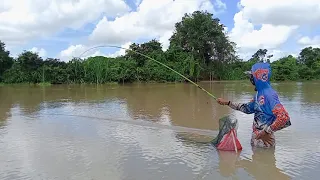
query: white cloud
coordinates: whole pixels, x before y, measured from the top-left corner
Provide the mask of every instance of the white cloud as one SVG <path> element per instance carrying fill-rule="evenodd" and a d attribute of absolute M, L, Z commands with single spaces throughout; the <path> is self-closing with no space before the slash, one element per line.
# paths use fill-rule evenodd
<path fill-rule="evenodd" d="M 98 49 L 98 51 L 96 50 L 92 51 L 88 51 L 90 47 L 84 46 L 86 45 L 79 44 L 77 45 L 72 45 L 70 46 L 66 49 L 60 52 L 61 53 L 57 56 L 63 61 L 69 62 L 68 61 L 72 60 L 71 59 L 75 57 L 76 58 L 86 58 L 92 56 L 103 55 Z M 89 52 L 84 52 L 87 51 Z"/>
<path fill-rule="evenodd" d="M 301 25 L 316 25 L 320 24 L 320 5 L 319 0 L 307 0 L 303 1 L 299 0 L 283 0 L 279 1 L 273 0 L 258 0 L 260 1 L 252 0 L 241 0 L 240 4 L 244 7 L 242 10 L 245 18 L 250 18 L 254 24 L 261 24 L 284 25 L 288 26 Z"/>
<path fill-rule="evenodd" d="M 141 1 L 137 0 L 136 3 L 138 4 L 137 11 L 127 13 L 122 16 L 115 18 L 115 20 L 110 20 L 105 16 L 98 22 L 95 28 L 89 37 L 89 41 L 90 47 L 98 44 L 111 45 L 118 45 L 122 44 L 122 47 L 128 48 L 131 43 L 140 39 L 145 39 L 158 38 L 165 51 L 169 46 L 169 39 L 173 33 L 174 28 L 176 22 L 181 21 L 182 16 L 186 13 L 191 13 L 197 10 L 206 10 L 210 12 L 215 12 L 216 10 L 214 6 L 221 10 L 226 9 L 226 5 L 219 0 L 216 0 L 213 5 L 210 0 L 196 0 L 192 1 L 176 0 L 175 1 L 169 0 L 156 1 L 154 0 L 145 0 Z M 60 58 L 66 61 L 70 59 L 74 56 L 77 56 L 89 48 L 85 45 L 72 45 L 60 53 Z M 113 57 L 125 54 L 125 50 L 121 49 L 112 54 L 108 54 L 105 56 Z M 91 51 L 86 53 L 86 57 L 91 56 L 96 52 Z"/>
<path fill-rule="evenodd" d="M 72 45 L 70 46 L 66 49 L 60 52 L 58 56 L 62 61 L 66 61 L 67 62 L 71 60 L 73 58 L 86 58 L 95 56 L 99 56 L 114 57 L 120 56 L 125 54 L 125 49 L 122 49 L 118 48 L 119 50 L 114 53 L 111 53 L 107 54 L 100 51 L 100 47 L 94 48 L 97 46 L 88 46 L 80 44 L 76 45 Z M 132 43 L 133 42 L 128 42 L 121 46 L 121 48 L 129 48 L 129 47 Z"/>
<path fill-rule="evenodd" d="M 170 43 L 169 40 L 172 35 L 173 35 L 173 31 L 169 31 L 165 32 L 159 39 L 160 44 L 161 42 L 162 48 L 165 52 L 169 47 Z"/>
<path fill-rule="evenodd" d="M 285 0 L 281 1 L 269 0 L 262 0 L 258 1 L 254 0 L 242 0 L 237 4 L 240 11 L 234 15 L 234 28 L 229 33 L 231 40 L 237 43 L 239 53 L 241 57 L 246 58 L 251 57 L 252 54 L 260 48 L 265 48 L 272 52 L 272 51 L 276 54 L 287 54 L 287 52 L 279 52 L 283 44 L 298 30 L 300 26 L 305 25 L 315 26 L 320 23 L 320 4 L 318 0 L 298 1 L 300 0 Z"/>
<path fill-rule="evenodd" d="M 159 1 L 155 0 L 132 0 L 137 7 L 137 11 L 131 13 L 129 7 L 124 0 L 98 0 L 94 2 L 86 0 L 2 0 L 0 7 L 0 39 L 6 43 L 7 49 L 40 37 L 47 37 L 67 28 L 76 29 L 80 29 L 89 23 L 93 23 L 99 19 L 98 23 L 89 37 L 89 42 L 81 42 L 84 44 L 73 45 L 62 51 L 59 55 L 62 59 L 67 60 L 79 54 L 88 48 L 98 44 L 126 45 L 127 42 L 133 42 L 139 40 L 147 40 L 153 38 L 157 38 L 162 44 L 164 51 L 168 48 L 169 44 L 168 40 L 172 34 L 176 22 L 180 21 L 182 16 L 186 13 L 191 13 L 196 10 L 207 10 L 216 16 L 218 13 L 227 9 L 226 4 L 221 0 L 163 0 Z M 241 0 L 236 4 L 240 12 L 236 13 L 234 17 L 234 28 L 225 28 L 232 40 L 236 42 L 239 48 L 239 53 L 241 57 L 250 57 L 254 52 L 260 48 L 266 48 L 275 54 L 288 54 L 281 50 L 284 43 L 302 26 L 307 26 L 314 27 L 320 25 L 320 5 L 319 0 L 309 0 L 305 1 L 295 0 L 284 0 L 280 1 L 270 0 Z M 320 47 L 320 36 L 311 37 L 306 36 L 299 39 L 297 43 L 304 46 Z M 86 55 L 105 55 L 100 51 L 93 51 L 86 53 Z M 124 51 L 120 50 L 113 54 L 108 54 L 108 56 L 122 55 Z M 34 48 L 38 53 L 47 54 L 43 49 Z M 116 17 L 115 21 L 110 19 Z"/>
<path fill-rule="evenodd" d="M 274 55 L 270 58 L 270 62 L 276 61 L 277 60 L 283 57 L 288 57 L 286 56 L 292 55 L 294 57 L 298 57 L 298 54 L 296 52 L 292 51 L 285 51 L 277 49 L 271 49 L 273 50 L 268 50 L 267 54 L 265 58 L 267 58 L 268 55 Z M 240 51 L 239 56 L 245 60 L 247 60 L 251 58 L 252 56 L 256 51 L 248 51 L 246 52 L 241 52 Z"/>
<path fill-rule="evenodd" d="M 186 13 L 191 13 L 196 10 L 206 10 L 213 13 L 215 10 L 210 0 L 195 0 L 191 1 L 179 0 L 171 1 L 173 0 L 163 0 L 159 1 L 149 0 L 143 0 L 138 7 L 136 12 L 130 12 L 121 17 L 117 18 L 112 22 L 105 17 L 97 24 L 89 39 L 93 42 L 97 43 L 118 44 L 122 44 L 129 41 L 135 41 L 140 38 L 159 38 L 164 45 L 164 50 L 168 44 L 169 35 L 173 32 L 175 23 L 181 20 L 182 16 Z M 222 9 L 226 8 L 225 4 L 218 0 L 214 2 L 218 8 Z"/>
<path fill-rule="evenodd" d="M 2 3 L 0 7 L 0 13 L 4 12 L 5 11 L 9 10 L 11 5 L 10 6 L 10 1 L 6 1 L 2 2 Z"/>
<path fill-rule="evenodd" d="M 65 28 L 78 29 L 84 25 L 97 19 L 103 13 L 110 16 L 120 15 L 130 10 L 128 6 L 123 0 L 96 0 L 93 4 L 91 0 L 22 0 L 2 0 L 3 5 L 0 6 L 0 39 L 10 45 L 15 45 L 23 43 L 34 38 L 53 34 Z"/>
<path fill-rule="evenodd" d="M 271 63 L 272 62 L 279 59 L 283 57 L 288 57 L 286 56 L 292 55 L 294 57 L 298 57 L 298 54 L 294 53 L 296 52 L 292 52 L 277 50 L 270 50 L 272 51 L 268 52 L 268 54 L 272 54 L 273 56 L 274 57 L 270 58 Z"/>
<path fill-rule="evenodd" d="M 41 48 L 34 47 L 29 50 L 35 53 L 38 53 L 39 56 L 43 58 L 46 58 L 47 53 L 45 49 Z"/>
<path fill-rule="evenodd" d="M 284 25 L 275 26 L 270 24 L 263 24 L 259 30 L 254 29 L 254 25 L 247 20 L 243 16 L 243 12 L 241 11 L 234 16 L 235 26 L 230 33 L 230 37 L 236 42 L 238 46 L 248 49 L 267 48 L 267 49 L 272 48 L 278 48 L 278 46 L 286 42 L 289 37 L 297 27 L 282 26 Z"/>
<path fill-rule="evenodd" d="M 312 38 L 305 36 L 299 39 L 298 42 L 298 43 L 304 47 L 310 46 L 315 47 L 320 47 L 320 35 L 316 36 L 315 36 Z"/>
<path fill-rule="evenodd" d="M 125 55 L 125 52 L 129 47 L 132 43 L 133 42 L 128 42 L 124 44 L 120 47 L 122 48 L 126 48 L 126 49 L 125 49 L 121 49 L 112 54 L 108 54 L 107 57 L 115 57 Z"/>
<path fill-rule="evenodd" d="M 226 4 L 224 3 L 220 0 L 216 0 L 214 3 L 214 4 L 217 8 L 222 10 L 226 10 L 227 8 Z"/>

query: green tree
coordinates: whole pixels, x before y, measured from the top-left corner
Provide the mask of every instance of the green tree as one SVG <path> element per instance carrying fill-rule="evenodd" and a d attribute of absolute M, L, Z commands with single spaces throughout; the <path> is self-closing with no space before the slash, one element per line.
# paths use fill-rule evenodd
<path fill-rule="evenodd" d="M 175 31 L 170 40 L 170 44 L 169 48 L 180 48 L 184 51 L 192 54 L 194 58 L 198 61 L 200 66 L 202 67 L 200 73 L 203 78 L 208 78 L 210 71 L 209 65 L 214 65 L 220 68 L 224 66 L 220 64 L 229 62 L 235 58 L 234 43 L 231 43 L 228 38 L 224 32 L 224 25 L 220 24 L 220 20 L 217 18 L 212 18 L 213 14 L 206 12 L 200 11 L 196 11 L 191 14 L 185 14 L 181 22 L 177 22 L 175 25 Z M 212 63 L 213 60 L 216 63 Z"/>
<path fill-rule="evenodd" d="M 270 58 L 274 56 L 271 54 L 268 55 L 268 50 L 266 49 L 258 49 L 260 50 L 256 50 L 258 51 L 254 53 L 251 58 L 250 61 L 255 62 L 266 62 L 270 63 Z"/>
<path fill-rule="evenodd" d="M 141 67 L 145 65 L 145 62 L 149 59 L 139 54 L 137 54 L 140 53 L 141 53 L 145 55 L 149 55 L 152 53 L 155 55 L 163 53 L 161 43 L 158 41 L 154 39 L 151 40 L 151 41 L 144 43 L 141 44 L 141 45 L 134 43 L 129 46 L 129 49 L 134 50 L 132 51 L 131 51 L 126 50 L 126 53 L 125 58 L 130 59 L 135 59 L 137 62 L 139 67 Z M 134 51 L 139 52 L 137 53 L 135 53 Z"/>
<path fill-rule="evenodd" d="M 64 62 L 59 60 L 60 59 L 49 58 L 44 61 L 43 62 L 41 69 L 42 69 L 42 82 L 49 82 L 54 84 L 58 84 L 67 83 L 68 76 L 67 69 L 67 63 Z"/>
<path fill-rule="evenodd" d="M 302 50 L 299 55 L 298 59 L 298 63 L 304 65 L 305 65 L 310 68 L 315 69 L 317 68 L 317 65 L 320 60 L 320 48 L 316 48 L 309 47 L 302 49 Z"/>
<path fill-rule="evenodd" d="M 12 67 L 13 63 L 14 63 L 13 58 L 9 56 L 10 54 L 10 52 L 5 49 L 5 45 L 1 40 L 0 42 L 0 82 L 4 80 L 3 79 L 2 77 L 4 72 Z"/>
<path fill-rule="evenodd" d="M 272 79 L 279 81 L 283 81 L 288 80 L 294 81 L 298 79 L 299 77 L 298 70 L 297 59 L 295 58 L 291 55 L 289 55 L 289 56 L 281 58 L 277 61 L 273 62 L 272 65 L 273 74 Z"/>

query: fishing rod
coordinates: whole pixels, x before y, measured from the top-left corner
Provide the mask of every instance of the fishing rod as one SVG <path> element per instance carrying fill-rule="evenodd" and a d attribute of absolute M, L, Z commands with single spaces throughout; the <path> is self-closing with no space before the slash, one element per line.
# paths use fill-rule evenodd
<path fill-rule="evenodd" d="M 133 52 L 149 59 L 167 68 L 175 73 L 179 75 L 197 87 L 208 94 L 210 96 L 216 100 L 217 98 L 212 94 L 202 87 L 188 78 L 183 75 L 175 70 L 171 68 L 165 64 L 162 63 L 156 60 L 155 59 L 141 53 L 131 49 L 118 46 L 112 45 L 98 45 L 100 46 L 95 46 L 91 48 L 87 49 L 87 50 L 80 54 L 79 58 L 84 54 L 89 51 L 97 48 L 104 47 L 112 47 L 127 50 L 129 50 Z"/>

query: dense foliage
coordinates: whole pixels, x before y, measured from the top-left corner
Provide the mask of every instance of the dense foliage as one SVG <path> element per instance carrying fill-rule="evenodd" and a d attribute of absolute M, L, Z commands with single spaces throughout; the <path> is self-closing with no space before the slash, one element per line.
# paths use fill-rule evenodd
<path fill-rule="evenodd" d="M 130 49 L 154 58 L 183 74 L 187 77 L 195 81 L 204 80 L 238 80 L 246 78 L 243 72 L 249 70 L 255 62 L 269 62 L 272 55 L 268 55 L 268 49 L 258 49 L 251 59 L 247 60 L 242 60 L 237 57 L 235 50 L 235 43 L 231 42 L 224 31 L 224 27 L 217 18 L 213 19 L 210 13 L 200 11 L 196 11 L 191 14 L 185 14 L 181 22 L 176 23 L 174 33 L 170 39 L 170 45 L 167 51 L 162 51 L 162 45 L 156 39 L 142 44 L 131 44 Z M 165 82 L 184 81 L 182 78 L 173 72 L 157 63 L 129 50 L 126 51 L 125 55 L 114 58 L 110 58 L 101 56 L 92 57 L 85 59 L 73 59 L 67 62 L 63 62 L 58 59 L 49 58 L 44 60 L 35 53 L 28 51 L 24 51 L 16 58 L 10 57 L 10 53 L 5 48 L 5 44 L 0 41 L 0 82 L 7 83 L 35 83 L 46 82 L 55 84 L 62 83 L 97 83 L 120 82 L 132 82 L 136 81 L 145 82 L 155 81 L 160 82 Z M 297 58 L 290 56 L 284 57 L 271 63 L 273 71 L 272 79 L 277 81 L 292 80 L 308 80 L 320 78 L 320 49 L 308 47 L 302 50 Z"/>

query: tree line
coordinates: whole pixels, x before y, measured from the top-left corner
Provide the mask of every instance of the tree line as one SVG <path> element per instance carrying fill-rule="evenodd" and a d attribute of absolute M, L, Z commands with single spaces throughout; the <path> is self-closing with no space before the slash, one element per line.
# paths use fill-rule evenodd
<path fill-rule="evenodd" d="M 203 11 L 197 11 L 183 16 L 181 21 L 176 23 L 174 34 L 171 36 L 169 48 L 165 51 L 162 50 L 162 46 L 160 42 L 154 39 L 148 42 L 138 44 L 134 43 L 128 48 L 153 58 L 165 64 L 194 81 L 209 80 L 240 80 L 246 78 L 243 72 L 251 69 L 252 65 L 257 62 L 270 62 L 270 58 L 274 55 L 268 53 L 268 49 L 259 49 L 250 59 L 244 60 L 238 57 L 235 50 L 236 44 L 230 40 L 224 31 L 224 26 L 218 18 L 213 18 L 213 14 Z M 185 80 L 181 77 L 168 69 L 132 51 L 127 50 L 124 55 L 113 58 L 100 56 L 91 57 L 84 59 L 74 58 L 67 62 L 60 61 L 59 59 L 53 58 L 42 59 L 38 54 L 30 51 L 24 51 L 15 58 L 11 57 L 9 52 L 5 47 L 4 43 L 0 40 L 0 82 L 5 83 L 49 83 L 54 84 L 77 83 L 104 83 L 117 82 L 121 83 L 134 82 L 181 82 Z M 307 47 L 302 49 L 298 57 L 289 56 L 281 58 L 271 63 L 272 69 L 272 80 L 279 81 L 289 81 L 320 79 L 320 48 Z"/>

